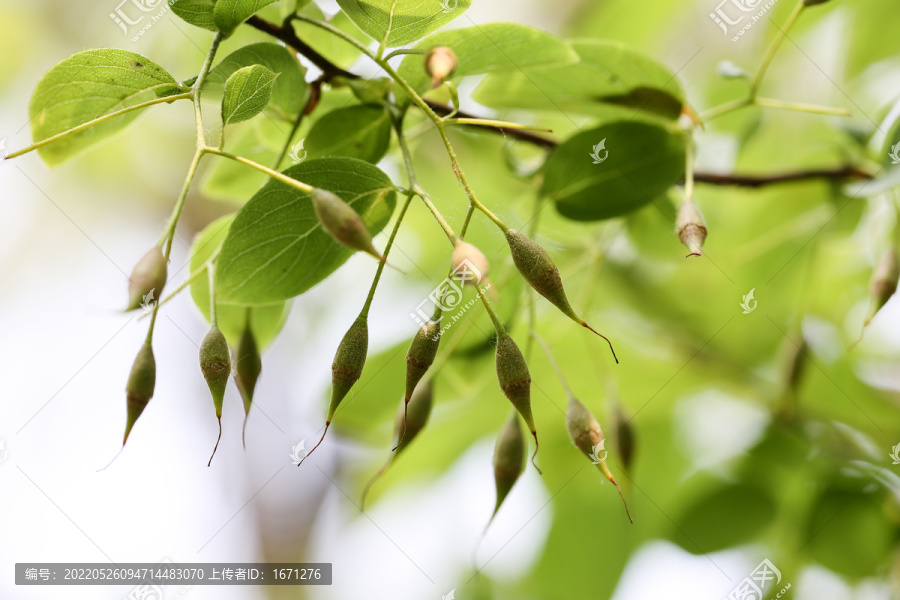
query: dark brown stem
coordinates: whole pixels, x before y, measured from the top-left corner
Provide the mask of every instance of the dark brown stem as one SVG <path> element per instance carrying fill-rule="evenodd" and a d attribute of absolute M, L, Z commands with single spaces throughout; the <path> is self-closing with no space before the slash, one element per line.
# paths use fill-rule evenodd
<path fill-rule="evenodd" d="M 301 459 L 297 465 L 299 467 L 321 444 L 324 440 L 330 425 L 330 421 L 326 421 L 325 429 L 322 436 L 317 444 Z"/>
<path fill-rule="evenodd" d="M 217 440 L 212 454 L 210 458 L 208 463 L 208 467 L 211 466 L 211 462 L 216 453 L 218 446 L 222 436 L 222 430 L 221 417 L 217 417 L 219 426 L 219 432 Z"/>

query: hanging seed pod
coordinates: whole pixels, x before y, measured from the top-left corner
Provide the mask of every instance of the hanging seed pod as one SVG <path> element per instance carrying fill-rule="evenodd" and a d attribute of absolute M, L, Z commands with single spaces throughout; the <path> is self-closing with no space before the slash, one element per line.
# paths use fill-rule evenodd
<path fill-rule="evenodd" d="M 896 292 L 900 278 L 900 264 L 896 247 L 891 247 L 883 253 L 870 281 L 870 304 L 864 327 L 868 326 L 872 319 Z"/>
<path fill-rule="evenodd" d="M 517 412 L 513 412 L 501 431 L 496 441 L 493 462 L 496 493 L 496 501 L 494 510 L 486 528 L 490 526 L 505 499 L 525 469 L 526 444 Z"/>
<path fill-rule="evenodd" d="M 386 471 L 395 459 L 413 442 L 416 437 L 426 426 L 432 410 L 434 388 L 430 379 L 416 387 L 410 400 L 404 400 L 398 410 L 394 427 L 394 439 L 399 440 L 396 446 L 381 469 L 371 478 L 364 488 L 360 505 L 361 510 L 364 510 L 366 498 L 372 486 Z"/>
<path fill-rule="evenodd" d="M 154 301 L 159 299 L 167 279 L 167 262 L 159 246 L 154 246 L 139 260 L 130 276 L 128 290 L 129 299 L 126 311 L 130 311 L 150 304 Z"/>
<path fill-rule="evenodd" d="M 490 268 L 489 262 L 483 253 L 475 246 L 469 243 L 459 240 L 456 243 L 452 256 L 452 265 L 453 275 L 461 279 L 464 285 L 468 284 L 474 286 L 480 283 L 488 275 Z"/>
<path fill-rule="evenodd" d="M 694 256 L 701 256 L 704 243 L 707 236 L 707 229 L 704 217 L 697 206 L 690 199 L 683 202 L 678 211 L 675 224 L 676 232 L 680 240 L 689 250 L 687 257 Z"/>
<path fill-rule="evenodd" d="M 306 455 L 298 464 L 298 467 L 317 449 L 324 439 L 337 408 L 352 387 L 360 378 L 366 361 L 368 342 L 368 327 L 366 317 L 360 315 L 351 326 L 340 343 L 332 365 L 332 393 L 324 430 L 319 442 Z"/>
<path fill-rule="evenodd" d="M 568 401 L 567 420 L 567 427 L 570 439 L 581 452 L 595 463 L 603 474 L 616 488 L 625 506 L 626 514 L 630 522 L 633 523 L 627 505 L 618 484 L 606 465 L 605 456 L 601 460 L 598 453 L 603 451 L 604 437 L 599 424 L 587 407 L 573 396 L 570 396 Z"/>
<path fill-rule="evenodd" d="M 374 247 L 371 236 L 360 216 L 351 206 L 335 194 L 324 189 L 315 189 L 312 194 L 313 206 L 317 216 L 325 229 L 336 241 L 350 248 L 368 253 L 383 262 L 384 258 Z"/>
<path fill-rule="evenodd" d="M 416 388 L 422 378 L 433 363 L 440 344 L 440 308 L 437 308 L 434 316 L 420 328 L 412 340 L 406 356 L 407 365 L 406 378 L 406 388 L 404 400 L 404 408 L 403 423 L 395 450 L 403 443 L 406 433 L 406 411 Z"/>
<path fill-rule="evenodd" d="M 427 73 L 432 79 L 432 89 L 436 88 L 446 79 L 454 73 L 458 65 L 457 57 L 451 48 L 443 46 L 439 46 L 430 50 L 426 56 L 425 61 L 425 69 Z"/>
<path fill-rule="evenodd" d="M 627 473 L 630 469 L 633 459 L 635 447 L 635 431 L 631 421 L 627 419 L 621 408 L 617 406 L 615 415 L 616 448 L 622 462 L 624 469 Z"/>
<path fill-rule="evenodd" d="M 234 379 L 242 398 L 245 412 L 245 416 L 242 433 L 242 439 L 245 450 L 246 446 L 245 436 L 247 420 L 252 403 L 254 391 L 262 369 L 261 358 L 248 318 L 237 347 L 235 358 L 236 363 Z"/>
<path fill-rule="evenodd" d="M 139 351 L 133 364 L 126 386 L 127 410 L 127 422 L 123 442 L 124 446 L 135 423 L 140 416 L 152 397 L 154 392 L 156 375 L 156 365 L 151 344 L 146 341 Z"/>
<path fill-rule="evenodd" d="M 530 286 L 559 309 L 563 314 L 607 341 L 616 363 L 618 361 L 610 340 L 595 330 L 576 314 L 567 298 L 558 269 L 546 251 L 538 244 L 526 235 L 514 229 L 507 229 L 505 233 L 514 263 L 520 273 Z"/>
<path fill-rule="evenodd" d="M 524 420 L 534 438 L 536 445 L 532 459 L 532 463 L 538 472 L 542 473 L 535 462 L 539 447 L 538 438 L 531 408 L 530 392 L 531 378 L 525 359 L 516 343 L 507 333 L 498 333 L 496 353 L 496 368 L 501 389 Z"/>
<path fill-rule="evenodd" d="M 219 426 L 219 435 L 213 453 L 210 458 L 208 466 L 216 452 L 222 434 L 221 423 L 222 409 L 225 391 L 231 370 L 231 361 L 227 342 L 223 333 L 216 326 L 212 326 L 201 343 L 199 357 L 201 370 L 211 393 Z"/>

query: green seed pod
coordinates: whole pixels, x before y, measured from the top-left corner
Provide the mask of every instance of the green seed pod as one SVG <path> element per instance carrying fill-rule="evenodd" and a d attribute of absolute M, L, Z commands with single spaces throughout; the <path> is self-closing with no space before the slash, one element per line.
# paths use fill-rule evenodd
<path fill-rule="evenodd" d="M 126 311 L 130 311 L 149 304 L 155 300 L 159 299 L 167 279 L 167 262 L 159 246 L 154 246 L 139 260 L 130 276 L 128 290 L 129 299 Z"/>
<path fill-rule="evenodd" d="M 430 50 L 426 56 L 425 61 L 425 70 L 432 79 L 432 89 L 438 87 L 446 79 L 454 73 L 458 65 L 458 61 L 454 52 L 451 48 L 443 46 L 439 46 Z"/>
<path fill-rule="evenodd" d="M 324 439 L 337 408 L 341 402 L 361 376 L 366 361 L 368 344 L 368 326 L 366 316 L 359 315 L 340 342 L 332 366 L 332 393 L 324 430 L 321 439 L 298 464 L 298 467 L 317 449 Z"/>
<path fill-rule="evenodd" d="M 617 407 L 615 413 L 616 448 L 622 462 L 625 472 L 629 471 L 633 460 L 635 447 L 635 431 L 631 421 L 627 419 L 620 407 Z"/>
<path fill-rule="evenodd" d="M 567 420 L 567 427 L 570 438 L 576 448 L 592 461 L 609 481 L 616 487 L 623 502 L 629 521 L 633 523 L 622 493 L 615 479 L 609 470 L 604 455 L 603 459 L 599 459 L 599 452 L 603 451 L 604 441 L 604 436 L 599 424 L 594 416 L 587 407 L 573 396 L 570 396 L 568 401 Z"/>
<path fill-rule="evenodd" d="M 694 256 L 701 256 L 704 243 L 707 236 L 707 229 L 704 217 L 697 206 L 689 200 L 683 202 L 678 211 L 675 224 L 676 232 L 680 240 L 690 251 L 687 257 Z"/>
<path fill-rule="evenodd" d="M 235 372 L 234 379 L 242 398 L 245 411 L 245 416 L 242 434 L 243 445 L 246 449 L 245 435 L 247 419 L 252 403 L 254 391 L 262 369 L 261 357 L 248 319 L 241 336 L 235 355 Z"/>
<path fill-rule="evenodd" d="M 483 253 L 475 246 L 467 242 L 461 241 L 457 241 L 452 256 L 452 267 L 453 273 L 462 275 L 464 269 L 467 276 L 462 283 L 475 286 L 483 281 L 488 275 L 490 268 L 489 262 Z"/>
<path fill-rule="evenodd" d="M 222 409 L 225 391 L 231 370 L 231 361 L 227 342 L 223 333 L 216 326 L 212 326 L 201 343 L 199 355 L 201 370 L 211 393 L 219 426 L 219 435 L 208 465 L 211 465 L 211 461 L 215 454 L 222 434 L 221 423 Z"/>
<path fill-rule="evenodd" d="M 440 308 L 435 313 L 436 318 L 428 321 L 418 330 L 411 343 L 406 356 L 407 365 L 406 376 L 406 387 L 404 401 L 404 407 L 408 407 L 417 385 L 433 363 L 439 347 L 441 334 L 440 329 Z M 398 446 L 403 442 L 405 435 L 405 425 L 401 430 Z"/>
<path fill-rule="evenodd" d="M 433 384 L 431 380 L 427 380 L 417 387 L 408 403 L 405 398 L 401 403 L 395 419 L 394 438 L 399 440 L 396 446 L 381 469 L 369 480 L 364 489 L 361 499 L 360 508 L 364 510 L 366 498 L 371 488 L 390 466 L 395 458 L 413 442 L 416 437 L 426 426 L 433 406 Z"/>
<path fill-rule="evenodd" d="M 368 253 L 383 262 L 385 258 L 374 248 L 371 236 L 360 216 L 351 206 L 335 194 L 324 189 L 315 189 L 312 194 L 312 200 L 314 209 L 325 230 L 340 243 L 350 248 Z"/>
<path fill-rule="evenodd" d="M 900 278 L 900 262 L 898 256 L 897 249 L 892 247 L 885 251 L 881 257 L 870 281 L 870 304 L 864 327 L 867 326 L 878 312 L 896 292 Z"/>
<path fill-rule="evenodd" d="M 139 351 L 133 364 L 126 386 L 127 410 L 127 422 L 123 442 L 124 446 L 135 423 L 140 416 L 152 397 L 154 392 L 156 375 L 156 364 L 151 344 L 146 341 Z"/>
<path fill-rule="evenodd" d="M 617 364 L 618 361 L 610 340 L 595 330 L 576 314 L 568 301 L 558 269 L 546 251 L 538 244 L 529 237 L 514 229 L 508 229 L 505 233 L 514 263 L 520 273 L 530 286 L 559 309 L 563 314 L 607 341 Z"/>
<path fill-rule="evenodd" d="M 496 441 L 493 462 L 496 493 L 496 501 L 494 510 L 488 525 L 492 522 L 503 502 L 525 469 L 526 444 L 517 412 L 513 412 L 501 431 Z"/>
<path fill-rule="evenodd" d="M 521 351 L 515 342 L 508 334 L 504 332 L 498 335 L 496 353 L 496 368 L 499 382 L 501 389 L 524 420 L 534 438 L 536 445 L 535 451 L 532 457 L 532 463 L 540 474 L 541 472 L 535 462 L 539 444 L 531 408 L 530 389 L 531 379 L 527 364 Z"/>

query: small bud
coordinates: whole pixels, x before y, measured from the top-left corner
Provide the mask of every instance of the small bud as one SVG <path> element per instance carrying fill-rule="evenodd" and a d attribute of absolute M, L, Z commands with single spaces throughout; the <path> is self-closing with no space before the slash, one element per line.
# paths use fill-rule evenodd
<path fill-rule="evenodd" d="M 517 413 L 513 412 L 501 431 L 496 442 L 493 460 L 494 473 L 496 492 L 496 501 L 494 510 L 488 525 L 492 522 L 503 502 L 523 472 L 525 465 L 526 445 Z"/>
<path fill-rule="evenodd" d="M 463 280 L 464 284 L 477 285 L 488 275 L 490 268 L 489 262 L 483 253 L 475 246 L 467 242 L 459 240 L 456 243 L 452 256 L 452 269 L 455 274 L 465 272 L 473 276 L 471 279 L 467 277 Z"/>
<path fill-rule="evenodd" d="M 335 194 L 329 191 L 321 189 L 315 189 L 312 194 L 313 206 L 317 216 L 325 229 L 336 241 L 350 248 L 368 253 L 383 262 L 385 258 L 376 250 L 372 242 L 372 238 L 361 217 L 351 206 Z"/>
<path fill-rule="evenodd" d="M 134 310 L 151 302 L 159 299 L 167 279 L 167 263 L 160 246 L 155 246 L 139 260 L 130 276 L 128 290 L 129 298 L 126 311 Z"/>
<path fill-rule="evenodd" d="M 538 449 L 538 439 L 531 408 L 530 390 L 531 378 L 525 359 L 516 343 L 506 332 L 498 335 L 496 353 L 496 368 L 499 382 L 501 389 L 524 420 L 535 440 L 536 446 L 532 461 L 536 469 L 541 473 L 535 462 Z"/>
<path fill-rule="evenodd" d="M 453 75 L 458 65 L 457 57 L 451 48 L 443 46 L 438 46 L 429 51 L 425 59 L 425 70 L 432 79 L 432 89 L 438 87 L 444 80 Z"/>
<path fill-rule="evenodd" d="M 866 327 L 878 312 L 890 299 L 896 292 L 900 278 L 900 264 L 896 248 L 892 247 L 884 252 L 872 276 L 870 283 L 870 306 L 865 322 Z"/>
<path fill-rule="evenodd" d="M 427 322 L 418 330 L 411 343 L 406 356 L 407 365 L 406 378 L 406 386 L 404 402 L 404 407 L 408 406 L 419 382 L 433 363 L 440 344 L 440 321 L 432 319 Z M 397 448 L 405 438 L 405 426 L 401 430 Z M 439 313 L 435 313 L 439 320 Z"/>
<path fill-rule="evenodd" d="M 680 240 L 690 251 L 687 257 L 694 256 L 701 256 L 704 243 L 707 236 L 707 229 L 704 217 L 697 206 L 688 199 L 682 203 L 677 213 L 675 226 L 677 234 Z"/>
<path fill-rule="evenodd" d="M 155 360 L 152 348 L 149 343 L 145 343 L 138 352 L 132 367 L 126 386 L 127 410 L 127 423 L 123 442 L 124 446 L 135 423 L 142 413 L 153 395 L 155 386 L 156 370 Z"/>
<path fill-rule="evenodd" d="M 530 286 L 559 309 L 563 314 L 607 341 L 614 358 L 618 362 L 610 340 L 592 328 L 575 313 L 567 298 L 558 269 L 546 251 L 532 239 L 518 231 L 513 229 L 508 229 L 505 233 L 514 263 L 520 273 Z"/>
<path fill-rule="evenodd" d="M 599 424 L 594 416 L 586 406 L 573 396 L 570 396 L 568 401 L 567 420 L 567 427 L 570 439 L 577 449 L 596 464 L 606 478 L 616 487 L 623 502 L 629 521 L 633 523 L 622 493 L 617 483 L 609 470 L 605 460 L 596 461 L 598 448 L 603 448 L 604 436 Z"/>
<path fill-rule="evenodd" d="M 219 435 L 213 453 L 210 458 L 209 465 L 216 452 L 222 434 L 221 423 L 222 409 L 224 396 L 231 370 L 231 361 L 227 342 L 223 333 L 216 326 L 212 326 L 200 344 L 199 359 L 202 373 L 211 393 L 219 426 Z"/>
<path fill-rule="evenodd" d="M 234 379 L 242 398 L 245 411 L 245 418 L 243 427 L 242 438 L 245 449 L 246 447 L 245 436 L 247 419 L 252 403 L 255 387 L 261 372 L 261 357 L 248 319 L 239 341 L 235 356 L 235 372 Z"/>
<path fill-rule="evenodd" d="M 299 466 L 317 449 L 324 439 L 337 408 L 341 402 L 361 376 L 366 361 L 368 345 L 368 326 L 366 317 L 360 315 L 350 327 L 340 343 L 334 358 L 332 366 L 332 393 L 324 430 L 321 439 L 298 464 Z"/>

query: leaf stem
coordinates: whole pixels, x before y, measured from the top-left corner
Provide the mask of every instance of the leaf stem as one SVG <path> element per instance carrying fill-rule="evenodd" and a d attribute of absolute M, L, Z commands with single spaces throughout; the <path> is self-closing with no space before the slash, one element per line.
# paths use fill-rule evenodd
<path fill-rule="evenodd" d="M 209 260 L 207 268 L 210 303 L 210 323 L 212 327 L 217 327 L 217 310 L 215 296 L 216 296 L 215 279 L 215 266 L 213 262 Z"/>
<path fill-rule="evenodd" d="M 8 155 L 6 159 L 12 159 L 40 148 L 72 134 L 80 132 L 106 121 L 128 113 L 162 103 L 170 103 L 176 100 L 193 98 L 194 92 L 192 91 L 161 98 L 157 98 L 112 112 L 42 140 L 22 149 Z"/>
<path fill-rule="evenodd" d="M 755 97 L 753 103 L 758 106 L 816 114 L 840 116 L 851 116 L 849 109 L 802 103 L 791 102 L 761 97 Z"/>
<path fill-rule="evenodd" d="M 472 125 L 486 127 L 491 127 L 502 130 L 507 129 L 525 130 L 548 133 L 552 133 L 552 129 L 534 126 L 513 122 L 489 119 L 461 117 L 463 118 L 443 118 L 444 123 L 451 125 Z"/>
<path fill-rule="evenodd" d="M 412 199 L 416 194 L 409 190 L 403 203 L 399 214 L 387 242 L 383 252 L 384 260 L 379 261 L 376 273 L 363 308 L 359 317 L 367 318 L 376 289 L 379 283 L 385 267 L 387 260 L 389 254 Z"/>
<path fill-rule="evenodd" d="M 297 180 L 275 170 L 255 162 L 249 159 L 215 148 L 207 147 L 202 150 L 203 153 L 208 153 L 227 158 L 249 167 L 253 168 L 270 176 L 270 177 L 297 189 L 305 193 L 310 194 L 314 191 L 314 187 Z"/>
<path fill-rule="evenodd" d="M 799 0 L 795 7 L 782 28 L 780 28 L 775 38 L 770 44 L 758 69 L 756 74 L 750 83 L 749 98 L 752 99 L 756 97 L 760 85 L 777 51 L 787 36 L 788 32 L 796 22 L 805 7 L 805 0 Z"/>
<path fill-rule="evenodd" d="M 387 61 L 396 56 L 401 55 L 408 55 L 415 54 L 422 55 L 427 54 L 427 51 L 419 49 L 411 48 L 403 48 L 392 51 L 388 55 L 384 56 L 382 60 Z"/>

